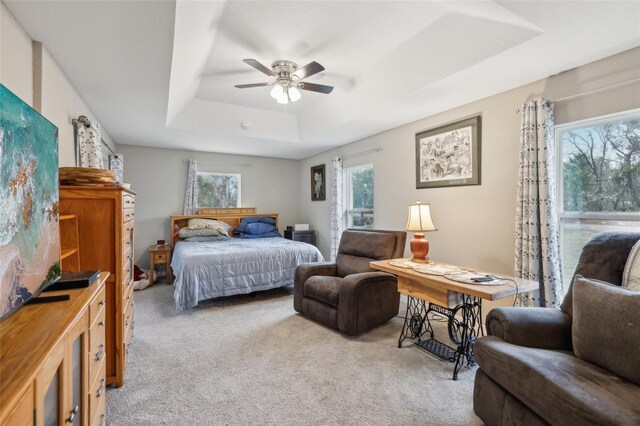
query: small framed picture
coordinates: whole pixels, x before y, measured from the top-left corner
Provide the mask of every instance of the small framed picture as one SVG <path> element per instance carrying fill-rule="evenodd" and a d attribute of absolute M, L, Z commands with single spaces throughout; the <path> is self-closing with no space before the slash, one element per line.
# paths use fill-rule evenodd
<path fill-rule="evenodd" d="M 322 201 L 326 200 L 325 181 L 325 165 L 324 164 L 312 167 L 311 168 L 311 201 Z"/>
<path fill-rule="evenodd" d="M 470 185 L 479 185 L 481 181 L 481 117 L 480 115 L 421 132 L 416 134 L 416 189 Z"/>

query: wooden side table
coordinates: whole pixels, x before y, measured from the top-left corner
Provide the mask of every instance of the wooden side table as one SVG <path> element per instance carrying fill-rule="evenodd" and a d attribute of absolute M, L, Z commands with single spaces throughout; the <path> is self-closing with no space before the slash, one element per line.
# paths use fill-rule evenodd
<path fill-rule="evenodd" d="M 162 245 L 155 245 L 149 246 L 148 250 L 150 259 L 150 271 L 149 276 L 150 286 L 154 286 L 155 270 L 156 265 L 164 264 L 166 269 L 167 283 L 170 284 L 173 280 L 172 272 L 170 267 L 171 259 L 171 254 L 172 248 L 171 244 L 166 244 Z"/>

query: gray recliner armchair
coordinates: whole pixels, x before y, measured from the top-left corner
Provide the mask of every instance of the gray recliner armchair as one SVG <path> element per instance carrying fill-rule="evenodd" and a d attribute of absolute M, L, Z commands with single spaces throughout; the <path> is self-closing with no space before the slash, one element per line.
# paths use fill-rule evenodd
<path fill-rule="evenodd" d="M 622 378 L 613 373 L 580 358 L 573 351 L 572 326 L 574 311 L 571 287 L 559 310 L 551 308 L 494 308 L 487 316 L 486 323 L 489 336 L 478 339 L 474 346 L 474 356 L 479 368 L 476 373 L 473 404 L 475 413 L 488 425 L 569 425 L 640 424 L 640 386 Z M 633 246 L 640 238 L 640 233 L 610 233 L 596 235 L 584 247 L 574 274 L 620 286 L 626 261 Z M 611 333 L 621 333 L 623 330 L 611 330 Z M 630 348 L 629 351 L 638 351 L 640 347 Z"/>
<path fill-rule="evenodd" d="M 388 321 L 399 312 L 399 296 L 396 277 L 390 274 L 375 271 L 368 266 L 371 261 L 399 258 L 404 255 L 406 236 L 405 231 L 383 231 L 347 230 L 342 235 L 335 263 L 327 262 L 300 265 L 296 270 L 294 281 L 294 310 L 320 323 L 349 335 L 360 334 Z"/>

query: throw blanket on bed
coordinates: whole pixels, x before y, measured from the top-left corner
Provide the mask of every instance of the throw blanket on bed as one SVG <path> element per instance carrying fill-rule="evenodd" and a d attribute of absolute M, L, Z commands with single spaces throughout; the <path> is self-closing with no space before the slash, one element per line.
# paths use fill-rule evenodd
<path fill-rule="evenodd" d="M 315 246 L 282 238 L 266 238 L 264 239 L 230 239 L 225 241 L 205 242 L 179 242 L 175 248 L 171 264 L 175 277 L 174 297 L 177 311 L 182 311 L 196 306 L 198 302 L 207 299 L 270 289 L 293 284 L 294 272 L 299 264 L 323 261 L 323 256 Z"/>

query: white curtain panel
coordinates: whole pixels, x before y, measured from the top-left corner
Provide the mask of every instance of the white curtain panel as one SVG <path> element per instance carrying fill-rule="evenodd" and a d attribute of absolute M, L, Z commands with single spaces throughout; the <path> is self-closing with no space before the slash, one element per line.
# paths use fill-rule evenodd
<path fill-rule="evenodd" d="M 102 152 L 102 148 L 100 124 L 95 121 L 89 120 L 81 116 L 78 119 L 78 123 L 76 126 L 76 145 L 79 152 L 79 167 L 85 167 L 104 169 Z M 88 126 L 83 123 L 88 123 Z"/>
<path fill-rule="evenodd" d="M 185 192 L 183 211 L 183 215 L 190 215 L 195 214 L 197 209 L 196 205 L 197 197 L 196 178 L 197 168 L 197 164 L 196 160 L 191 159 L 188 163 L 188 167 L 187 180 Z"/>
<path fill-rule="evenodd" d="M 124 162 L 122 154 L 114 154 L 110 159 L 110 169 L 115 172 L 115 177 L 117 182 L 122 183 L 123 181 L 123 172 Z"/>
<path fill-rule="evenodd" d="M 517 303 L 521 306 L 559 307 L 563 297 L 561 273 L 557 211 L 555 191 L 556 192 L 554 130 L 554 105 L 544 98 L 524 103 L 522 107 L 518 188 L 517 193 L 516 228 L 515 274 L 519 277 L 540 282 L 540 293 L 531 292 L 520 294 Z"/>
<path fill-rule="evenodd" d="M 332 160 L 331 168 L 332 174 L 330 192 L 330 205 L 331 209 L 330 214 L 330 260 L 335 261 L 338 251 L 340 240 L 343 230 L 343 163 L 341 157 L 337 157 Z"/>

